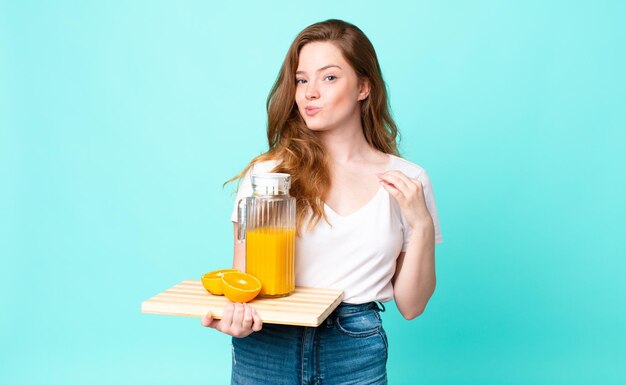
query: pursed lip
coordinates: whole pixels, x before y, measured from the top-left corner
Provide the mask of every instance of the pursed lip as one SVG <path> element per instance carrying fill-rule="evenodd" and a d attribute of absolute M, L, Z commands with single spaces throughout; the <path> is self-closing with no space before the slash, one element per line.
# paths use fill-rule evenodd
<path fill-rule="evenodd" d="M 305 109 L 305 111 L 308 116 L 312 116 L 314 115 L 321 110 L 321 107 L 307 106 Z"/>

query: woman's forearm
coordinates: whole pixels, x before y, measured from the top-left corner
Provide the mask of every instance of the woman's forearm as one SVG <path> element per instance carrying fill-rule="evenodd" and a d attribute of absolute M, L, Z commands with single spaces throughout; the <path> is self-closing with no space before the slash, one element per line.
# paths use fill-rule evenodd
<path fill-rule="evenodd" d="M 429 222 L 413 229 L 406 252 L 399 258 L 394 279 L 394 294 L 396 305 L 403 316 L 407 319 L 412 319 L 420 315 L 424 310 L 435 289 L 436 281 L 434 254 L 434 228 L 431 220 Z"/>

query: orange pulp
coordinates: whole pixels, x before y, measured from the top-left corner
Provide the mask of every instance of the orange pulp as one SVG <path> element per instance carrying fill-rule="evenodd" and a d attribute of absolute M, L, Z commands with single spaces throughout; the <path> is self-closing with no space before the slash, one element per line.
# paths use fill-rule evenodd
<path fill-rule="evenodd" d="M 229 272 L 222 275 L 221 279 L 223 284 L 223 291 L 225 296 L 232 302 L 239 302 L 241 303 L 250 301 L 258 295 L 261 289 L 261 282 L 256 278 L 250 274 L 239 272 Z"/>

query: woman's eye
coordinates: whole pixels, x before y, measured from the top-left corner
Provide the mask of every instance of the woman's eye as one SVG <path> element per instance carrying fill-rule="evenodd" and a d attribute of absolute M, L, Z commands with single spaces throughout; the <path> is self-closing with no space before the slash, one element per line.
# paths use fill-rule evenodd
<path fill-rule="evenodd" d="M 325 79 L 329 81 L 332 81 L 336 79 L 336 76 L 332 75 L 327 75 Z"/>
<path fill-rule="evenodd" d="M 306 82 L 306 80 L 304 79 L 296 79 L 296 84 L 305 84 Z"/>

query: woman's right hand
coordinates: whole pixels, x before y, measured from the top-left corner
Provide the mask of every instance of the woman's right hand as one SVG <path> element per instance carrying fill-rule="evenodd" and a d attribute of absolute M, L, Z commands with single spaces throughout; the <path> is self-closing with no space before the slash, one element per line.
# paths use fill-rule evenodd
<path fill-rule="evenodd" d="M 213 319 L 211 312 L 208 312 L 201 320 L 202 326 L 213 328 L 223 333 L 239 338 L 245 337 L 256 331 L 262 330 L 262 321 L 256 310 L 246 303 L 228 303 L 224 309 L 221 320 Z"/>

